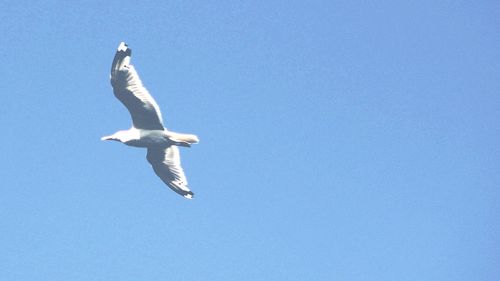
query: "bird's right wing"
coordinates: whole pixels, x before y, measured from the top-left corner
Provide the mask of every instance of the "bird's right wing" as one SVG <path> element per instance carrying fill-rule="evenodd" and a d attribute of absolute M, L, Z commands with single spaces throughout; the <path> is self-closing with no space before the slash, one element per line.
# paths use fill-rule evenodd
<path fill-rule="evenodd" d="M 110 78 L 114 94 L 127 108 L 130 112 L 134 127 L 139 129 L 156 130 L 163 130 L 164 128 L 160 110 L 156 102 L 143 85 L 134 67 L 130 64 L 131 54 L 131 50 L 123 41 L 118 48 L 113 61 L 111 69 L 111 76 Z"/>
<path fill-rule="evenodd" d="M 165 149 L 157 148 L 148 148 L 147 153 L 147 159 L 153 168 L 158 177 L 174 191 L 188 199 L 192 199 L 194 195 L 189 189 L 186 177 L 181 166 L 179 150 L 177 146 L 173 145 Z"/>

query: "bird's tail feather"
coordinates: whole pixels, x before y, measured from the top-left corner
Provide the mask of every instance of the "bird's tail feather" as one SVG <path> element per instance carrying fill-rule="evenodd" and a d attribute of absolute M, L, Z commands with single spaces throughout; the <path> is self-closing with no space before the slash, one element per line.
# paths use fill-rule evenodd
<path fill-rule="evenodd" d="M 171 139 L 175 141 L 182 142 L 190 144 L 195 144 L 199 142 L 199 138 L 196 135 L 192 134 L 176 133 L 172 133 L 171 138 Z"/>

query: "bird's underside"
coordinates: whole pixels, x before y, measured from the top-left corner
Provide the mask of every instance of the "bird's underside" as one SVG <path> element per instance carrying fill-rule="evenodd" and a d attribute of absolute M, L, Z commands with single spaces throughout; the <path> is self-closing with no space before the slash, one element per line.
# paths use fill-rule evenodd
<path fill-rule="evenodd" d="M 189 134 L 175 133 L 164 128 L 162 117 L 159 107 L 142 83 L 134 67 L 130 64 L 131 50 L 123 41 L 118 48 L 113 61 L 111 69 L 111 75 L 110 79 L 115 97 L 123 103 L 130 113 L 133 125 L 131 129 L 117 132 L 110 136 L 101 138 L 104 140 L 115 140 L 131 146 L 143 147 L 147 148 L 147 159 L 157 176 L 168 186 L 174 191 L 188 199 L 192 199 L 194 194 L 189 189 L 187 180 L 181 165 L 179 150 L 177 146 L 182 146 L 189 147 L 199 141 L 197 135 Z"/>

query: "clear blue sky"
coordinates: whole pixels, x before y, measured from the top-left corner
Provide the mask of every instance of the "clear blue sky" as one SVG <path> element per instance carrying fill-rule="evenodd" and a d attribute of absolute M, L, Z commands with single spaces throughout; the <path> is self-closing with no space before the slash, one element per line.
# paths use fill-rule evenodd
<path fill-rule="evenodd" d="M 378 280 L 499 280 L 500 276 L 500 4 L 496 1 L 86 1 L 81 4 L 65 1 L 1 1 L 0 6 L 0 92 L 1 160 L 0 233 L 0 280 L 287 280 Z M 100 137 L 131 126 L 128 112 L 112 95 L 108 71 L 119 42 L 126 41 L 133 50 L 133 61 L 144 83 L 161 106 L 167 128 L 199 135 L 201 143 L 181 151 L 184 167 L 196 198 L 190 202 L 171 191 L 155 176 L 145 157 L 145 151 L 116 143 L 100 142 Z"/>

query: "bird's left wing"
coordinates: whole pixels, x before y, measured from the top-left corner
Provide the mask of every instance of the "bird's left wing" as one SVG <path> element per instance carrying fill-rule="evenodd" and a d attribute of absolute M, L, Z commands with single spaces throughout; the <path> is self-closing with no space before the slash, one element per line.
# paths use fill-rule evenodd
<path fill-rule="evenodd" d="M 177 146 L 173 145 L 165 149 L 157 148 L 148 148 L 147 153 L 147 160 L 152 166 L 155 172 L 165 184 L 171 188 L 172 190 L 188 199 L 192 199 L 194 195 L 189 189 L 187 179 L 181 166 L 179 150 Z"/>
<path fill-rule="evenodd" d="M 164 128 L 161 113 L 159 107 L 156 102 L 143 85 L 133 65 L 130 64 L 131 54 L 131 50 L 123 41 L 118 48 L 112 64 L 110 81 L 113 87 L 114 95 L 126 106 L 130 113 L 134 127 L 139 129 L 154 130 L 163 130 Z"/>

